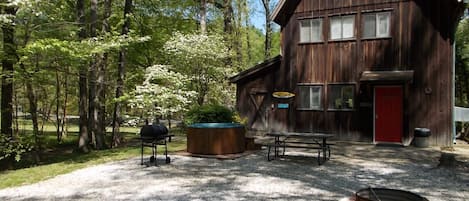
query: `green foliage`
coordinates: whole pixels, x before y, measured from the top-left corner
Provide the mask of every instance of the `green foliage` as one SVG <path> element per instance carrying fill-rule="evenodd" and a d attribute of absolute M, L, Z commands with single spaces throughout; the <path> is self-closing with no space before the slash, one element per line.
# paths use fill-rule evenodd
<path fill-rule="evenodd" d="M 32 148 L 29 144 L 21 142 L 21 140 L 14 140 L 11 138 L 3 134 L 0 134 L 0 161 L 7 158 L 12 157 L 14 157 L 17 162 L 19 162 L 20 161 L 23 154 L 31 150 Z"/>
<path fill-rule="evenodd" d="M 469 90 L 468 86 L 469 82 L 469 19 L 461 20 L 456 33 L 456 75 L 456 105 L 468 107 L 469 105 Z"/>
<path fill-rule="evenodd" d="M 236 122 L 243 125 L 247 127 L 246 124 L 247 126 L 248 121 L 248 117 L 241 117 L 239 113 L 237 112 L 235 112 L 233 118 L 234 122 Z"/>
<path fill-rule="evenodd" d="M 226 64 L 226 59 L 231 57 L 230 53 L 221 36 L 217 35 L 191 34 L 184 34 L 177 32 L 168 40 L 164 47 L 167 52 L 170 56 L 169 62 L 171 63 L 176 71 L 187 76 L 190 80 L 191 91 L 192 90 L 197 92 L 197 102 L 200 106 L 208 99 L 208 101 L 219 102 L 223 102 L 225 98 L 215 99 L 218 95 L 229 95 L 228 87 L 219 88 L 219 86 L 226 86 L 225 78 L 233 74 L 232 68 Z"/>
<path fill-rule="evenodd" d="M 105 91 L 107 99 L 105 104 L 107 118 L 112 117 L 115 93 L 119 55 L 119 50 L 125 50 L 125 93 L 132 94 L 137 88 L 142 89 L 138 100 L 150 107 L 144 109 L 140 106 L 123 108 L 124 114 L 141 115 L 142 111 L 176 117 L 182 116 L 196 101 L 202 104 L 222 103 L 229 106 L 234 104 L 235 85 L 227 83 L 227 78 L 262 61 L 264 53 L 264 33 L 249 23 L 250 14 L 257 11 L 249 11 L 246 0 L 231 1 L 234 9 L 232 19 L 233 30 L 231 34 L 224 32 L 224 9 L 213 5 L 213 1 L 209 1 L 207 20 L 208 35 L 204 36 L 198 35 L 198 17 L 200 1 L 188 0 L 156 0 L 134 1 L 133 12 L 130 16 L 131 25 L 129 35 L 121 36 L 123 22 L 123 1 L 112 1 L 112 13 L 107 23 L 110 27 L 110 33 L 103 27 L 105 23 L 101 17 L 97 23 L 97 37 L 83 39 L 79 41 L 77 34 L 81 26 L 77 22 L 76 1 L 64 0 L 25 0 L 19 1 L 7 0 L 18 8 L 16 16 L 0 15 L 2 23 L 14 24 L 16 42 L 19 61 L 14 67 L 14 106 L 20 114 L 29 112 L 30 107 L 25 83 L 31 83 L 40 119 L 39 126 L 41 130 L 51 121 L 57 109 L 59 114 L 78 115 L 78 88 L 79 70 L 88 67 L 100 54 L 107 53 L 105 83 L 106 87 Z M 152 71 L 160 73 L 151 81 L 144 83 L 150 73 L 145 69 L 156 64 L 173 65 L 166 71 Z M 85 1 L 86 32 L 90 31 L 90 1 Z M 272 56 L 278 54 L 278 31 L 273 38 Z M 173 41 L 176 51 L 164 48 Z M 105 4 L 98 4 L 98 11 L 104 11 Z M 190 97 L 194 90 L 199 94 L 198 98 Z M 118 99 L 117 101 L 129 101 L 129 96 Z M 64 104 L 62 109 L 54 107 L 56 103 Z M 47 140 L 43 140 L 40 146 L 47 146 Z M 11 141 L 13 147 L 17 146 Z M 12 154 L 14 149 L 9 149 Z"/>
<path fill-rule="evenodd" d="M 188 125 L 195 123 L 230 123 L 234 121 L 234 112 L 228 108 L 224 106 L 215 104 L 208 104 L 210 105 L 197 106 L 190 110 L 187 114 L 185 118 L 185 124 Z"/>

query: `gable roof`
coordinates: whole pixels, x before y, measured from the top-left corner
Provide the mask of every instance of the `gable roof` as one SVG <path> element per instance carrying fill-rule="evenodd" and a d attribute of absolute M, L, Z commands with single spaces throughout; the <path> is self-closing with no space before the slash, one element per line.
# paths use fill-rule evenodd
<path fill-rule="evenodd" d="M 282 26 L 285 26 L 301 1 L 302 0 L 279 0 L 279 1 L 276 6 L 270 17 L 271 20 L 278 24 Z M 458 4 L 459 3 L 469 3 L 469 0 L 457 0 Z M 452 0 L 455 1 L 456 1 L 456 0 Z"/>
<path fill-rule="evenodd" d="M 267 60 L 262 63 L 256 65 L 246 70 L 241 72 L 234 76 L 228 79 L 232 83 L 236 83 L 244 79 L 255 75 L 259 73 L 269 69 L 273 67 L 280 66 L 275 64 L 280 64 L 282 56 L 280 55 L 277 56 Z"/>
<path fill-rule="evenodd" d="M 271 20 L 282 26 L 286 25 L 288 21 L 293 14 L 301 0 L 279 0 L 278 4 L 277 5 L 272 13 L 271 17 L 270 15 Z"/>

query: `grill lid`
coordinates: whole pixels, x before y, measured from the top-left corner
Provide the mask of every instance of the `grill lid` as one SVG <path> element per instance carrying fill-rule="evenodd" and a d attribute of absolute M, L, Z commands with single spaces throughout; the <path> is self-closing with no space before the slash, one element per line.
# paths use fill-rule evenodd
<path fill-rule="evenodd" d="M 168 130 L 164 125 L 158 124 L 154 124 L 156 125 L 145 125 L 141 128 L 140 132 L 140 136 L 143 137 L 157 138 L 159 136 L 168 134 Z"/>

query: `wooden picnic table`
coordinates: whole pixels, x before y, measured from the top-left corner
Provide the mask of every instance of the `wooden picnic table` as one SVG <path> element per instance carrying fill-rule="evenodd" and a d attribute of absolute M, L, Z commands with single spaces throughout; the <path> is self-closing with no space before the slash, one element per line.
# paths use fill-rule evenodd
<path fill-rule="evenodd" d="M 279 152 L 280 152 L 279 148 L 283 148 L 282 156 L 286 155 L 285 154 L 285 150 L 287 147 L 292 148 L 298 148 L 313 149 L 318 150 L 318 164 L 320 165 L 327 160 L 329 160 L 331 152 L 330 147 L 331 143 L 327 143 L 327 139 L 334 137 L 336 135 L 326 133 L 306 132 L 276 132 L 270 132 L 265 135 L 269 136 L 274 137 L 274 143 L 268 145 L 268 149 L 267 158 L 269 161 L 276 158 L 280 156 Z M 271 160 L 270 153 L 273 146 L 274 156 Z"/>

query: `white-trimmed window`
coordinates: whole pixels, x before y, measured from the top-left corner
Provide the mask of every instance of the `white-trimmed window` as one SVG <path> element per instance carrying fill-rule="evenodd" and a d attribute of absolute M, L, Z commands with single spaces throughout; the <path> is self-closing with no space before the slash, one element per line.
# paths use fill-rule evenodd
<path fill-rule="evenodd" d="M 322 109 L 321 98 L 322 100 L 322 85 L 300 85 L 299 87 L 298 85 L 299 91 L 299 102 L 298 109 L 307 110 L 318 110 Z"/>
<path fill-rule="evenodd" d="M 380 12 L 376 13 L 369 13 L 363 14 L 363 38 L 376 38 L 389 37 L 390 35 L 391 12 Z"/>
<path fill-rule="evenodd" d="M 329 107 L 327 107 L 331 110 L 350 110 L 354 109 L 355 86 L 354 84 L 353 84 L 330 84 L 332 85 L 328 85 L 328 99 Z"/>
<path fill-rule="evenodd" d="M 344 16 L 339 16 L 331 17 L 330 20 L 330 39 L 333 40 L 351 39 L 355 38 L 354 23 L 355 25 L 355 15 L 346 15 Z"/>
<path fill-rule="evenodd" d="M 300 43 L 323 42 L 322 31 L 322 18 L 316 18 L 314 19 L 308 19 L 300 20 Z"/>

